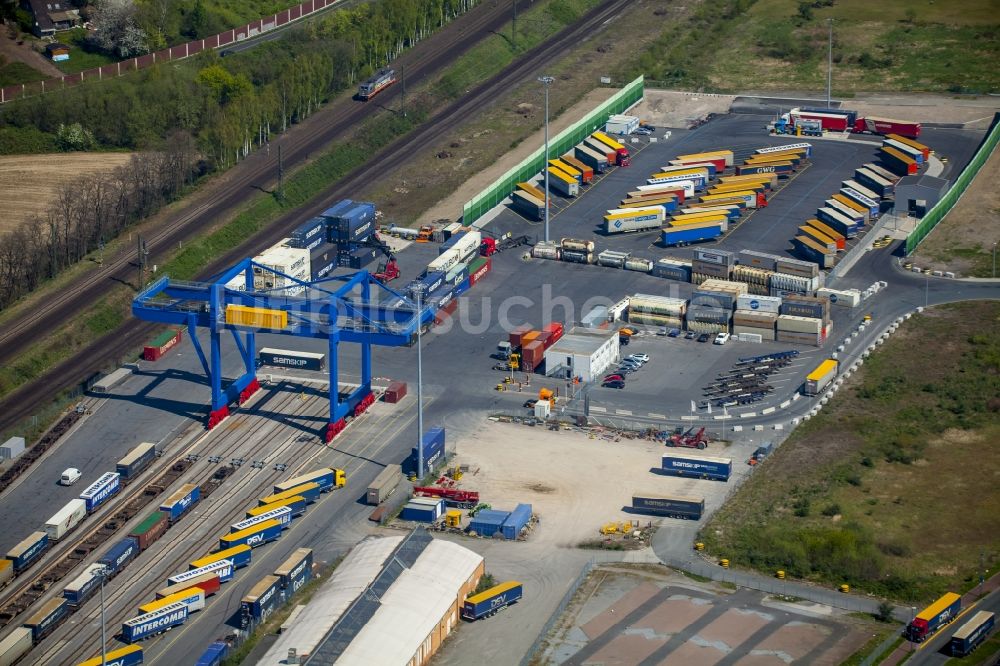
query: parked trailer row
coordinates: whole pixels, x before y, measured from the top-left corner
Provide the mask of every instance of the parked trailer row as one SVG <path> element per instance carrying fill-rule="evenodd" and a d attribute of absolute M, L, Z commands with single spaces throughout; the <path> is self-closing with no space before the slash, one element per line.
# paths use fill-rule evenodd
<path fill-rule="evenodd" d="M 12 562 L 12 567 L 15 574 L 20 574 L 35 562 L 45 551 L 49 545 L 49 540 L 48 533 L 44 531 L 36 531 L 27 537 L 9 551 L 6 555 L 6 559 Z"/>
<path fill-rule="evenodd" d="M 304 585 L 312 578 L 313 558 L 313 550 L 300 547 L 271 574 L 261 579 L 241 600 L 241 622 L 244 627 L 265 621 L 269 615 L 286 602 Z"/>

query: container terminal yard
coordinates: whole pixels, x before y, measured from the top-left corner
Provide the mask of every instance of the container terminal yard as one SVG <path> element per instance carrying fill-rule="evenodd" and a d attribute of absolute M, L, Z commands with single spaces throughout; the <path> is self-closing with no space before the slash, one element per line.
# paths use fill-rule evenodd
<path fill-rule="evenodd" d="M 584 562 L 571 545 L 594 533 L 641 535 L 644 562 L 674 563 L 691 554 L 697 528 L 793 427 L 817 412 L 877 341 L 926 305 L 1000 295 L 996 282 L 964 282 L 906 271 L 890 252 L 904 241 L 914 208 L 932 207 L 980 149 L 983 133 L 877 121 L 803 103 L 788 115 L 733 113 L 681 128 L 645 123 L 641 79 L 596 112 L 600 122 L 567 130 L 538 169 L 492 190 L 489 206 L 471 201 L 462 220 L 416 230 L 384 225 L 375 204 L 346 199 L 308 212 L 283 239 L 202 283 L 157 279 L 135 298 L 134 316 L 167 326 L 150 339 L 142 358 L 95 382 L 66 432 L 2 492 L 5 588 L 0 589 L 0 663 L 71 664 L 117 649 L 122 663 L 206 664 L 241 643 L 282 605 L 298 606 L 298 588 L 344 556 L 312 604 L 292 612 L 280 636 L 271 631 L 245 663 L 427 663 L 463 663 L 450 646 L 486 645 L 497 663 L 515 663 L 538 648 L 532 644 Z M 574 463 L 601 471 L 614 464 L 616 487 L 572 503 L 555 489 L 578 472 Z M 807 662 L 832 660 L 864 637 L 843 633 L 835 618 L 808 626 L 833 638 L 802 653 Z M 546 653 L 554 663 L 578 663 L 600 652 L 597 638 L 578 653 Z M 644 435 L 610 453 L 595 437 L 609 431 Z M 728 644 L 741 655 L 766 638 L 763 626 Z M 571 446 L 573 463 L 555 465 L 545 446 Z M 978 618 L 956 644 L 965 651 L 987 618 Z M 858 599 L 830 606 L 867 611 L 873 602 Z M 717 606 L 761 604 L 750 592 Z M 660 658 L 691 645 L 679 639 L 661 647 Z M 384 72 L 359 95 L 392 85 Z M 490 570 L 503 576 L 494 587 L 477 585 Z M 806 617 L 790 610 L 770 630 Z M 548 172 L 551 202 L 545 217 L 544 168 Z M 398 632 L 398 645 L 379 644 L 389 629 Z M 60 481 L 72 467 L 80 480 Z"/>

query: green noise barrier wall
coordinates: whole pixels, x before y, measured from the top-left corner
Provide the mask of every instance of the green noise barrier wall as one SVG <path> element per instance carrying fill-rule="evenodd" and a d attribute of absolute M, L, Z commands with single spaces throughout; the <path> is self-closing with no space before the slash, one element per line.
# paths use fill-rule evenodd
<path fill-rule="evenodd" d="M 641 76 L 625 86 L 602 104 L 576 123 L 549 140 L 549 156 L 562 155 L 596 130 L 601 129 L 611 115 L 620 113 L 642 98 L 644 93 L 644 80 Z M 543 146 L 506 173 L 464 205 L 463 212 L 463 224 L 469 225 L 510 195 L 516 187 L 517 183 L 525 181 L 542 171 L 545 162 Z"/>
<path fill-rule="evenodd" d="M 976 153 L 948 191 L 932 209 L 928 211 L 907 238 L 906 245 L 906 254 L 911 254 L 952 208 L 971 183 L 994 150 L 1000 140 L 1000 112 L 994 116 L 991 127 Z"/>

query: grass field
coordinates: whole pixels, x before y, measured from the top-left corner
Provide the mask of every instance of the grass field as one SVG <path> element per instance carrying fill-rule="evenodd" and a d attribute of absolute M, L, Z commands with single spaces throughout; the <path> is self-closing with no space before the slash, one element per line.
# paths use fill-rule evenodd
<path fill-rule="evenodd" d="M 645 56 L 641 63 L 649 77 L 679 86 L 729 92 L 763 90 L 823 90 L 826 85 L 828 38 L 828 19 L 833 19 L 833 89 L 840 96 L 858 90 L 899 91 L 1000 92 L 1000 75 L 995 65 L 1000 55 L 1000 21 L 993 0 L 966 0 L 962 2 L 932 2 L 924 0 L 890 0 L 875 3 L 862 0 L 728 0 L 700 7 L 698 21 L 666 28 L 660 51 Z"/>
<path fill-rule="evenodd" d="M 978 302 L 935 307 L 905 323 L 841 390 L 819 416 L 803 424 L 753 476 L 701 532 L 709 551 L 732 562 L 769 573 L 781 568 L 790 575 L 828 584 L 850 583 L 856 589 L 905 601 L 925 602 L 948 590 L 962 592 L 976 584 L 981 553 L 991 571 L 1000 561 L 1000 454 L 995 447 L 1000 438 L 1000 335 L 1000 302 Z"/>
<path fill-rule="evenodd" d="M 22 62 L 16 61 L 9 61 L 0 55 L 0 87 L 3 87 L 36 81 L 46 78 L 45 76 L 28 65 Z"/>
<path fill-rule="evenodd" d="M 0 208 L 5 212 L 0 218 L 0 232 L 11 230 L 35 215 L 43 215 L 56 197 L 61 187 L 85 175 L 105 172 L 128 162 L 131 157 L 131 153 L 61 153 L 45 155 L 21 155 L 0 157 L 0 182 L 4 183 L 0 191 Z"/>
<path fill-rule="evenodd" d="M 993 263 L 992 250 L 994 244 L 1000 242 L 1000 150 L 995 150 L 972 183 L 950 212 L 918 247 L 912 258 L 916 265 L 946 271 L 953 271 L 963 276 L 982 277 L 992 277 Z"/>

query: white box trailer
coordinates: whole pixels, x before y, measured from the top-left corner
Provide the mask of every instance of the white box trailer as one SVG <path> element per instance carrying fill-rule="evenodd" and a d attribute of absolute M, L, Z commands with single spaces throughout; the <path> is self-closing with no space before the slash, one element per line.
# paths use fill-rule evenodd
<path fill-rule="evenodd" d="M 575 179 L 558 169 L 552 167 L 548 167 L 548 174 L 549 188 L 566 197 L 574 197 L 579 195 L 579 184 Z"/>
<path fill-rule="evenodd" d="M 44 528 L 51 541 L 57 541 L 81 522 L 87 516 L 86 503 L 83 499 L 73 499 L 62 508 L 46 522 Z"/>
<path fill-rule="evenodd" d="M 664 206 L 655 206 L 608 210 L 603 219 L 604 223 L 604 233 L 609 234 L 656 229 L 660 228 L 666 219 L 666 210 Z"/>
<path fill-rule="evenodd" d="M 639 118 L 635 116 L 624 115 L 620 114 L 616 114 L 609 117 L 605 127 L 605 132 L 609 134 L 620 135 L 629 135 L 636 131 L 640 124 Z"/>

